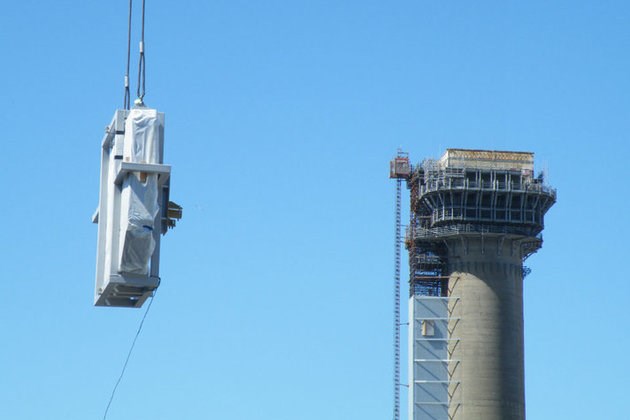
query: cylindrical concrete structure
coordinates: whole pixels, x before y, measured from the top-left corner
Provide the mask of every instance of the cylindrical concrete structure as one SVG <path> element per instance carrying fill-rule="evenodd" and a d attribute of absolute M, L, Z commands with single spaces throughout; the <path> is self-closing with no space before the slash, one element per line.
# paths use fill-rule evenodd
<path fill-rule="evenodd" d="M 414 346 L 410 363 L 411 381 L 414 385 L 411 420 L 525 420 L 523 309 L 523 260 L 541 248 L 545 214 L 556 201 L 556 190 L 545 184 L 543 174 L 534 177 L 534 153 L 483 150 L 448 149 L 439 160 L 427 159 L 412 171 L 409 180 L 411 217 L 407 240 L 410 258 L 410 292 L 414 305 L 438 297 L 447 301 L 446 313 L 433 314 L 421 305 L 414 315 L 414 328 L 410 330 Z M 443 326 L 442 321 L 448 325 L 446 337 L 429 334 L 416 325 Z M 448 387 L 448 401 L 435 397 L 437 386 Z M 427 417 L 430 407 L 437 406 L 449 408 L 432 417 Z M 431 369 L 441 363 L 447 364 L 448 372 Z M 430 352 L 432 347 L 440 348 L 441 352 Z M 424 372 L 436 372 L 428 379 Z"/>
<path fill-rule="evenodd" d="M 449 418 L 455 420 L 525 420 L 523 311 L 523 284 L 521 248 L 519 238 L 509 238 L 504 235 L 463 235 L 448 242 L 449 299 L 449 328 L 450 332 L 449 351 L 451 382 L 449 386 L 450 395 Z"/>

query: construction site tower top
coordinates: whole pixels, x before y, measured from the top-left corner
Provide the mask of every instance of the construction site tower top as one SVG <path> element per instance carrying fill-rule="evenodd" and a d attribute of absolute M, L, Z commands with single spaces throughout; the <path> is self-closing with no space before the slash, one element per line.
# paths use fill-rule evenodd
<path fill-rule="evenodd" d="M 534 168 L 534 154 L 530 152 L 498 151 L 448 148 L 442 157 L 439 159 L 438 164 L 442 169 L 449 168 L 470 168 L 496 170 L 533 172 Z"/>

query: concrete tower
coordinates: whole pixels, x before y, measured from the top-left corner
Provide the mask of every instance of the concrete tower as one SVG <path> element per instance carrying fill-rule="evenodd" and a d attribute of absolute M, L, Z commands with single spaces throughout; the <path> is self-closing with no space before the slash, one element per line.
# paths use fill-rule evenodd
<path fill-rule="evenodd" d="M 535 176 L 533 153 L 448 149 L 440 160 L 426 160 L 412 170 L 408 178 L 410 191 L 411 219 L 406 238 L 410 267 L 410 338 L 409 342 L 410 420 L 431 419 L 473 420 L 525 420 L 523 317 L 523 279 L 528 272 L 522 262 L 541 247 L 545 213 L 556 201 L 556 191 L 544 183 L 542 175 Z"/>

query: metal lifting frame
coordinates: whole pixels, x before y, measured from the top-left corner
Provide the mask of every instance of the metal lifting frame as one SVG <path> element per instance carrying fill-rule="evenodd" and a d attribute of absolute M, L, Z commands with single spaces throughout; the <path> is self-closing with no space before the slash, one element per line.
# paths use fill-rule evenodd
<path fill-rule="evenodd" d="M 98 225 L 97 261 L 94 303 L 99 306 L 140 307 L 159 285 L 160 236 L 174 225 L 173 214 L 173 205 L 169 206 L 170 166 L 162 164 L 163 150 L 163 141 L 164 113 L 156 113 L 159 124 L 157 147 L 158 163 L 125 162 L 122 158 L 122 149 L 125 138 L 125 122 L 130 110 L 117 110 L 110 124 L 107 128 L 102 143 L 99 205 L 91 220 Z M 159 212 L 153 224 L 155 228 L 151 233 L 156 246 L 150 258 L 149 271 L 145 274 L 121 272 L 120 268 L 121 202 L 122 184 L 126 178 L 138 173 L 145 175 L 156 174 L 157 178 Z M 181 217 L 181 207 L 178 214 L 174 214 L 177 218 Z"/>

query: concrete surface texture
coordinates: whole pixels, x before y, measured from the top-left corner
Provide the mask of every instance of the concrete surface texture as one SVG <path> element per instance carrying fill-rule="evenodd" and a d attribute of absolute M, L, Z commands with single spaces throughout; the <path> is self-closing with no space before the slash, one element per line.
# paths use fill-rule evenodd
<path fill-rule="evenodd" d="M 519 238 L 508 238 L 504 235 L 478 235 L 462 237 L 449 242 L 449 308 L 450 316 L 449 367 L 451 375 L 449 417 L 454 420 L 525 420 L 525 415 L 522 258 Z"/>

